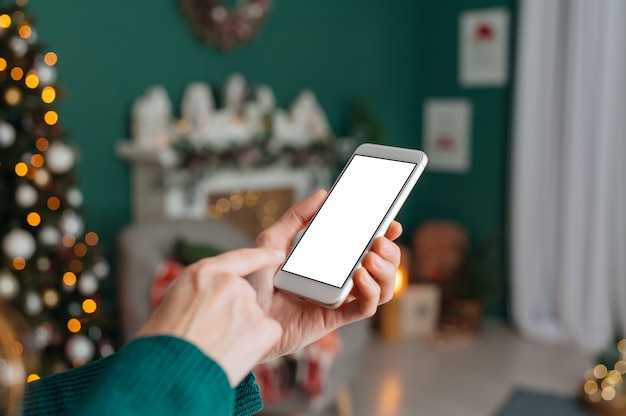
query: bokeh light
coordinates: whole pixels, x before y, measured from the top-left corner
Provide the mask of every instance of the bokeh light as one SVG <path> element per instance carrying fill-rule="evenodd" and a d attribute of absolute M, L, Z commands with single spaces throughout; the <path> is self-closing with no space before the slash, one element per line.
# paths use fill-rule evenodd
<path fill-rule="evenodd" d="M 82 308 L 85 313 L 90 314 L 95 312 L 97 308 L 97 306 L 96 302 L 92 299 L 85 299 L 82 304 Z"/>
<path fill-rule="evenodd" d="M 18 176 L 23 177 L 28 173 L 28 166 L 23 162 L 18 162 L 15 166 L 15 172 Z"/>
<path fill-rule="evenodd" d="M 72 248 L 76 242 L 76 240 L 74 236 L 70 234 L 65 234 L 62 238 L 62 243 L 65 247 L 70 248 Z"/>
<path fill-rule="evenodd" d="M 12 263 L 13 269 L 17 271 L 20 271 L 24 269 L 26 265 L 26 262 L 24 258 L 20 257 L 15 257 L 14 259 L 13 257 Z"/>
<path fill-rule="evenodd" d="M 11 78 L 16 81 L 17 81 L 21 80 L 24 75 L 24 71 L 19 67 L 14 67 L 10 72 Z"/>
<path fill-rule="evenodd" d="M 41 97 L 43 102 L 49 104 L 53 102 L 56 98 L 56 91 L 53 87 L 49 86 L 42 88 Z"/>
<path fill-rule="evenodd" d="M 87 253 L 88 250 L 86 245 L 82 243 L 79 243 L 74 246 L 74 254 L 78 257 L 84 257 Z"/>
<path fill-rule="evenodd" d="M 46 112 L 44 116 L 44 121 L 49 125 L 55 125 L 58 121 L 58 115 L 55 111 L 49 110 L 51 111 Z"/>
<path fill-rule="evenodd" d="M 32 34 L 32 29 L 29 25 L 25 24 L 21 26 L 20 26 L 18 30 L 18 35 L 24 39 L 29 39 Z"/>
<path fill-rule="evenodd" d="M 42 167 L 44 163 L 44 159 L 42 155 L 40 154 L 34 154 L 31 158 L 31 164 L 33 167 L 38 168 Z"/>
<path fill-rule="evenodd" d="M 34 89 L 38 87 L 40 82 L 39 78 L 36 74 L 30 73 L 26 76 L 25 81 L 25 83 L 28 88 Z"/>
<path fill-rule="evenodd" d="M 38 380 L 41 378 L 38 374 L 32 373 L 34 374 L 29 374 L 26 379 L 26 381 L 30 383 L 31 382 Z"/>
<path fill-rule="evenodd" d="M 11 25 L 12 21 L 11 17 L 7 14 L 3 14 L 1 15 L 0 16 L 0 28 L 5 29 L 9 28 Z"/>
<path fill-rule="evenodd" d="M 67 326 L 69 331 L 73 333 L 75 333 L 79 332 L 82 326 L 79 320 L 75 318 L 72 318 L 68 321 Z"/>
<path fill-rule="evenodd" d="M 47 65 L 52 66 L 56 64 L 58 59 L 58 56 L 53 52 L 47 52 L 44 57 L 44 61 Z"/>
<path fill-rule="evenodd" d="M 43 152 L 47 150 L 49 146 L 49 142 L 46 138 L 42 137 L 39 137 L 36 142 L 36 146 L 39 151 Z"/>
<path fill-rule="evenodd" d="M 94 246 L 98 244 L 99 239 L 98 235 L 94 232 L 92 231 L 93 232 L 88 232 L 85 236 L 85 240 L 88 245 L 90 246 Z"/>
<path fill-rule="evenodd" d="M 22 98 L 22 94 L 20 90 L 16 87 L 12 87 L 8 88 L 5 92 L 5 96 L 4 96 L 6 103 L 13 106 L 20 103 Z"/>
<path fill-rule="evenodd" d="M 27 222 L 30 226 L 35 227 L 41 224 L 41 215 L 36 212 L 30 212 L 27 216 Z"/>
<path fill-rule="evenodd" d="M 71 287 L 75 285 L 77 280 L 76 276 L 73 272 L 69 271 L 63 274 L 63 282 L 66 286 Z"/>
<path fill-rule="evenodd" d="M 47 205 L 50 210 L 55 211 L 59 209 L 60 207 L 60 201 L 58 197 L 54 196 L 50 197 L 49 197 L 47 201 Z"/>

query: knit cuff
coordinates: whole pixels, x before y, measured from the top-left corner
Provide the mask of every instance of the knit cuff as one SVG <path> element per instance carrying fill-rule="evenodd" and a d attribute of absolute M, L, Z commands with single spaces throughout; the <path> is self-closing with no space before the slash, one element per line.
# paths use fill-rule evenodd
<path fill-rule="evenodd" d="M 256 379 L 254 373 L 250 373 L 237 387 L 235 393 L 235 401 L 234 416 L 244 416 L 258 413 L 263 409 L 263 403 L 260 394 L 259 386 L 256 383 Z"/>
<path fill-rule="evenodd" d="M 111 414 L 115 414 L 117 409 L 129 409 L 128 414 L 140 414 L 162 415 L 183 414 L 198 414 L 210 409 L 212 414 L 231 414 L 234 403 L 234 391 L 230 386 L 228 379 L 222 368 L 194 345 L 181 339 L 169 336 L 150 336 L 136 339 L 120 351 L 114 362 L 103 371 L 101 379 L 85 397 L 85 401 L 77 414 L 90 414 L 90 409 L 97 410 L 96 414 L 108 414 L 102 409 L 110 409 Z"/>

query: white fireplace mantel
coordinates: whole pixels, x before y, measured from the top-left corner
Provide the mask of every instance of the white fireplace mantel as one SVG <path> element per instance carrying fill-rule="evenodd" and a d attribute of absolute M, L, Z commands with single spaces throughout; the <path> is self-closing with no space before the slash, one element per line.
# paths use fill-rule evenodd
<path fill-rule="evenodd" d="M 129 140 L 122 140 L 117 143 L 115 149 L 118 156 L 130 163 L 132 171 L 132 203 L 133 221 L 137 222 L 172 218 L 193 218 L 198 219 L 207 218 L 210 194 L 252 190 L 271 190 L 287 188 L 293 189 L 295 202 L 301 200 L 319 188 L 327 188 L 330 183 L 330 170 L 319 166 L 294 168 L 280 165 L 250 169 L 224 169 L 206 174 L 194 185 L 193 192 L 188 193 L 179 186 L 168 186 L 167 183 L 176 183 L 176 177 L 185 173 L 178 168 L 180 157 L 172 148 L 161 149 L 142 147 Z"/>

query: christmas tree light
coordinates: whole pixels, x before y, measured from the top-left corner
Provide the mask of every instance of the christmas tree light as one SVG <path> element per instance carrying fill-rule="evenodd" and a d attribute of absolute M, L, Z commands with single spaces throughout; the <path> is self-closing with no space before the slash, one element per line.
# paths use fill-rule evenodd
<path fill-rule="evenodd" d="M 15 308 L 26 318 L 29 328 L 20 344 L 24 354 L 38 354 L 42 369 L 30 371 L 28 381 L 84 363 L 113 352 L 107 328 L 111 327 L 110 307 L 100 293 L 107 279 L 108 265 L 98 250 L 98 234 L 87 229 L 80 213 L 82 195 L 76 186 L 73 170 L 77 157 L 75 149 L 68 144 L 56 110 L 52 107 L 58 97 L 59 89 L 56 85 L 58 56 L 39 43 L 36 31 L 24 10 L 28 0 L 18 0 L 0 6 L 0 300 L 12 302 Z"/>

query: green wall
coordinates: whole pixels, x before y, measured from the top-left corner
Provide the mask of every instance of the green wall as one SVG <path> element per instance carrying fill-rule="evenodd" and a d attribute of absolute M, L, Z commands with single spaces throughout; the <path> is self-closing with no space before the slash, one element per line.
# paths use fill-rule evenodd
<path fill-rule="evenodd" d="M 192 80 L 206 80 L 219 87 L 231 72 L 239 71 L 253 84 L 264 83 L 273 87 L 279 104 L 285 106 L 304 88 L 314 89 L 337 134 L 346 134 L 351 101 L 359 97 L 371 102 L 388 127 L 388 134 L 406 145 L 417 146 L 418 135 L 414 127 L 418 102 L 417 8 L 412 0 L 393 6 L 377 1 L 277 1 L 259 37 L 252 43 L 227 54 L 220 53 L 197 42 L 188 29 L 175 1 L 117 0 L 104 2 L 59 0 L 51 1 L 31 0 L 30 9 L 37 18 L 36 27 L 40 38 L 59 54 L 60 82 L 68 92 L 60 108 L 61 124 L 71 130 L 73 141 L 82 153 L 78 172 L 86 200 L 86 218 L 99 229 L 105 243 L 112 244 L 120 227 L 130 221 L 129 168 L 113 154 L 115 142 L 129 135 L 129 109 L 133 100 L 153 84 L 164 84 L 177 108 L 184 88 Z"/>
<path fill-rule="evenodd" d="M 507 202 L 509 134 L 512 90 L 511 85 L 495 88 L 464 88 L 458 82 L 458 28 L 460 11 L 494 7 L 505 7 L 511 11 L 511 51 L 514 43 L 516 0 L 457 0 L 453 1 L 421 1 L 417 22 L 420 41 L 419 56 L 420 80 L 418 93 L 420 107 L 427 98 L 467 98 L 472 104 L 472 152 L 471 171 L 467 174 L 428 173 L 419 184 L 419 195 L 421 199 L 414 198 L 407 208 L 414 211 L 416 221 L 435 218 L 455 220 L 467 228 L 474 249 L 496 243 L 490 250 L 489 259 L 481 285 L 486 294 L 488 313 L 500 316 L 507 316 L 506 294 L 507 290 L 506 267 Z M 422 129 L 420 119 L 418 131 Z"/>
<path fill-rule="evenodd" d="M 133 100 L 153 84 L 164 84 L 177 108 L 184 88 L 190 81 L 203 80 L 219 87 L 233 71 L 241 72 L 252 84 L 264 83 L 273 87 L 279 104 L 285 107 L 302 88 L 314 89 L 337 135 L 348 134 L 352 101 L 365 99 L 380 119 L 390 144 L 409 147 L 421 147 L 421 102 L 430 97 L 468 97 L 474 102 L 473 167 L 468 175 L 426 173 L 400 215 L 408 237 L 412 228 L 424 219 L 445 218 L 457 220 L 468 228 L 473 241 L 481 241 L 493 232 L 504 232 L 507 134 L 508 124 L 509 88 L 464 90 L 459 87 L 456 75 L 458 14 L 462 9 L 511 4 L 514 0 L 415 1 L 409 0 L 389 2 L 369 0 L 274 1 L 274 7 L 259 37 L 250 44 L 225 54 L 202 45 L 191 35 L 175 1 L 115 0 L 105 2 L 58 0 L 31 0 L 30 7 L 40 39 L 59 55 L 60 82 L 67 92 L 60 106 L 61 124 L 71 131 L 73 142 L 82 154 L 77 171 L 85 199 L 85 218 L 100 234 L 105 247 L 112 257 L 118 231 L 130 221 L 130 180 L 128 166 L 114 155 L 114 143 L 129 135 L 129 109 Z"/>

